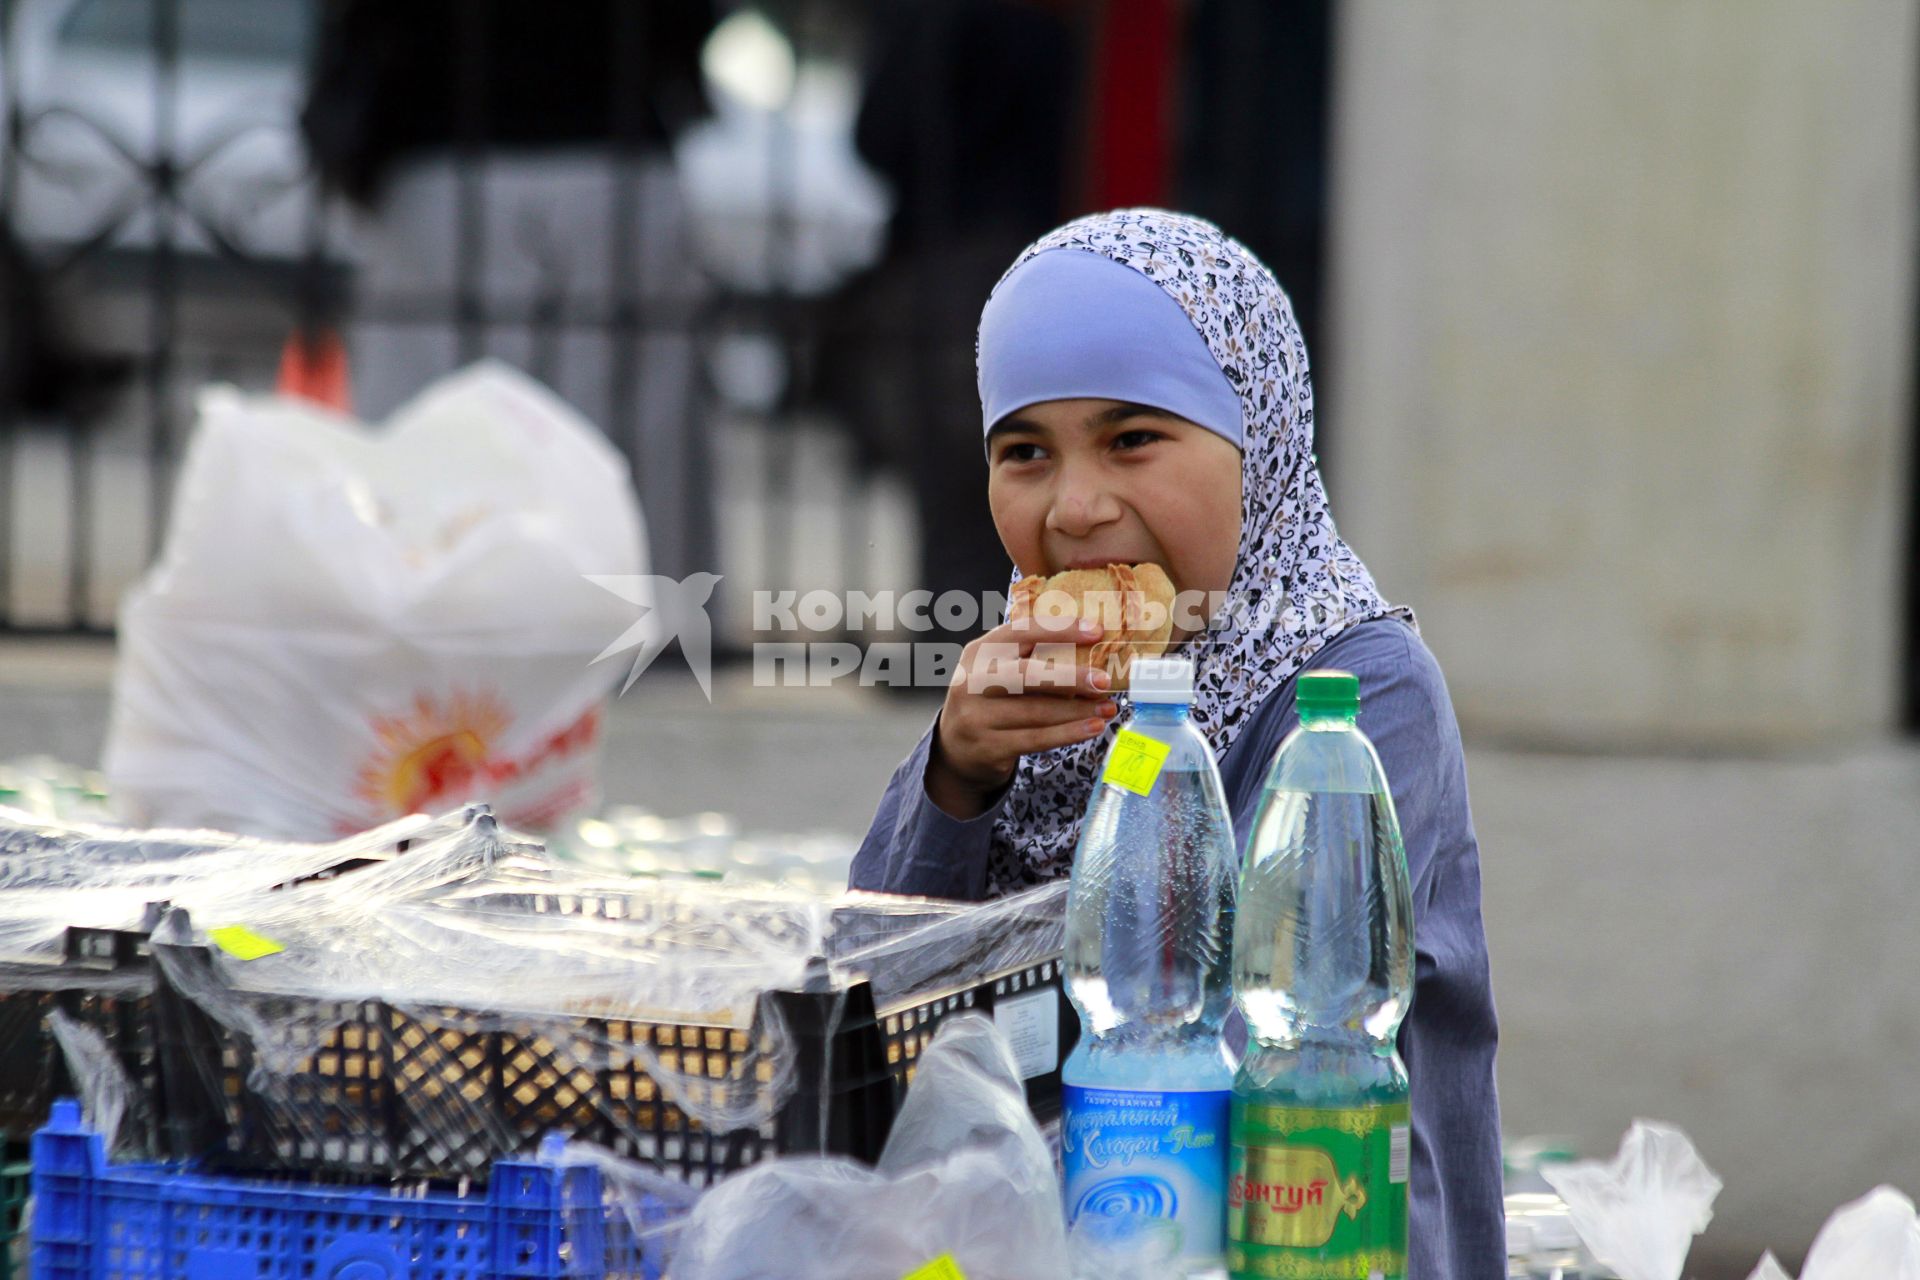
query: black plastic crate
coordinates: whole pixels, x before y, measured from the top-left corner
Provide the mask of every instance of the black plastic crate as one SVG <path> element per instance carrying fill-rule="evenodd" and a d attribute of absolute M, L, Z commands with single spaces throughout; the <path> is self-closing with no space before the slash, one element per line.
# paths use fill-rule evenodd
<path fill-rule="evenodd" d="M 462 1029 L 466 1010 L 442 1009 L 443 1018 L 374 1001 L 299 1009 L 303 1019 L 328 1021 L 295 1072 L 274 1074 L 270 1088 L 255 1087 L 256 1054 L 250 1041 L 170 991 L 162 999 L 161 1040 L 169 1068 L 166 1107 L 170 1152 L 205 1159 L 210 1167 L 247 1172 L 326 1172 L 368 1179 L 480 1179 L 494 1160 L 532 1150 L 541 1135 L 556 1130 L 677 1171 L 697 1184 L 754 1161 L 771 1145 L 771 1133 L 747 1130 L 713 1137 L 689 1120 L 638 1064 L 596 1051 L 600 1043 L 638 1042 L 677 1066 L 724 1075 L 748 1055 L 748 1034 L 732 1028 L 581 1019 L 574 1043 L 556 1036 Z"/>
<path fill-rule="evenodd" d="M 1057 936 L 1043 954 L 1011 967 L 994 961 L 1004 935 L 973 931 L 951 903 L 872 896 L 834 909 L 835 960 L 938 926 L 958 936 L 958 946 L 927 959 L 924 968 L 984 975 L 915 991 L 911 997 L 878 997 L 869 984 L 855 983 L 840 997 L 811 989 L 768 994 L 799 1049 L 794 1096 L 781 1109 L 767 1154 L 820 1151 L 876 1160 L 923 1051 L 944 1016 L 970 1010 L 999 1019 L 1023 1062 L 1029 1106 L 1043 1122 L 1060 1114 L 1060 1066 L 1078 1038 L 1079 1023 L 1064 995 Z M 613 921 L 658 920 L 660 899 L 631 892 L 543 891 L 519 889 L 479 891 L 465 900 L 475 908 Z M 1039 915 L 1006 926 L 1031 932 L 1063 930 L 1065 884 L 1053 888 L 1060 919 L 1047 922 Z M 913 965 L 903 965 L 894 985 L 912 985 Z M 777 919 L 768 933 L 782 936 Z"/>
<path fill-rule="evenodd" d="M 30 1192 L 31 1172 L 27 1147 L 0 1142 L 0 1280 L 10 1280 L 28 1275 L 25 1230 L 25 1211 Z"/>
<path fill-rule="evenodd" d="M 142 1104 L 160 1097 L 159 1064 L 152 1011 L 153 969 L 145 931 L 68 928 L 65 934 L 63 959 L 58 964 L 0 963 L 0 1139 L 24 1143 L 45 1122 L 54 1098 L 76 1093 L 75 1083 L 46 1018 L 57 1009 L 99 1034 L 137 1094 L 129 1121 L 145 1127 L 135 1138 L 139 1146 L 153 1143 L 152 1114 Z"/>
<path fill-rule="evenodd" d="M 1077 1036 L 1078 1023 L 1062 994 L 1058 952 L 881 1006 L 867 981 L 843 989 L 764 992 L 750 1026 L 595 1017 L 542 1018 L 540 1032 L 474 1025 L 481 1018 L 462 1009 L 408 1010 L 380 1001 L 320 1002 L 292 997 L 262 997 L 254 1013 L 272 1025 L 324 1027 L 292 1052 L 298 1068 L 255 1079 L 258 1057 L 247 1035 L 215 1020 L 161 977 L 158 999 L 171 1152 L 235 1170 L 327 1171 L 366 1178 L 479 1179 L 494 1160 L 530 1152 L 549 1130 L 567 1132 L 700 1186 L 776 1153 L 825 1152 L 877 1159 L 919 1058 L 941 1020 L 959 1011 L 1010 1012 L 1030 1042 L 1028 1099 L 1043 1120 L 1060 1110 L 1059 1064 Z M 793 1087 L 766 1124 L 720 1132 L 705 1127 L 674 1101 L 642 1061 L 607 1051 L 606 1046 L 642 1045 L 669 1072 L 744 1091 L 770 1090 L 775 1072 L 770 1024 L 784 1027 Z M 616 919 L 633 903 L 618 896 L 492 895 L 487 906 Z M 201 947 L 168 948 L 169 962 L 213 982 L 213 956 Z M 912 926 L 912 918 L 891 917 L 873 936 Z"/>
<path fill-rule="evenodd" d="M 158 913 L 157 903 L 148 907 L 145 920 L 124 919 L 125 928 L 81 928 L 57 918 L 62 911 L 98 922 L 100 904 L 89 897 L 95 877 L 111 868 L 113 890 L 131 889 L 145 868 L 175 868 L 200 856 L 213 857 L 236 838 L 215 833 L 117 831 L 108 827 L 51 820 L 0 808 L 0 880 L 10 891 L 0 902 L 0 930 L 8 949 L 0 958 L 0 1140 L 24 1143 L 46 1121 L 53 1098 L 76 1090 L 47 1018 L 57 1009 L 100 1035 L 138 1093 L 151 1095 L 157 1084 L 150 1004 L 152 980 L 145 938 Z"/>
<path fill-rule="evenodd" d="M 46 1122 L 53 1099 L 79 1091 L 46 1019 L 56 1008 L 101 1035 L 133 1090 L 124 1124 L 136 1126 L 128 1144 L 137 1150 L 165 1151 L 164 1098 L 153 1005 L 155 984 L 149 939 L 168 903 L 154 900 L 131 929 L 67 926 L 58 958 L 31 955 L 0 958 L 0 1140 L 25 1142 Z M 0 819 L 0 880 L 60 886 L 62 872 L 76 857 L 122 866 L 130 875 L 144 864 L 165 864 L 197 856 L 212 859 L 231 854 L 236 837 L 208 833 L 119 831 Z M 266 892 L 343 878 L 360 869 L 388 864 L 417 844 L 475 823 L 492 824 L 483 806 L 472 806 L 409 832 L 388 847 L 342 847 L 337 858 L 290 877 Z M 84 889 L 83 879 L 68 887 Z"/>
<path fill-rule="evenodd" d="M 1029 1107 L 1042 1122 L 1059 1116 L 1061 1105 L 1060 1065 L 1078 1038 L 1078 1020 L 1065 998 L 1058 956 L 994 974 L 972 985 L 876 1010 L 870 986 L 859 984 L 849 990 L 830 1038 L 826 1031 L 835 1016 L 832 1000 L 808 993 L 777 993 L 791 1031 L 811 1048 L 801 1056 L 794 1097 L 782 1108 L 778 1152 L 824 1151 L 871 1161 L 877 1160 L 922 1053 L 930 1043 L 942 1019 L 967 1010 L 993 1016 L 1015 1001 L 1040 1002 L 1034 1017 L 1050 1019 L 1051 1067 L 1025 1078 Z"/>

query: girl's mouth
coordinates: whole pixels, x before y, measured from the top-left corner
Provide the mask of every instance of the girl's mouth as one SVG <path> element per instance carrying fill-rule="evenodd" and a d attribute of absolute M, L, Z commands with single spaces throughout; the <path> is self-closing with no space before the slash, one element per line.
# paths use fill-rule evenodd
<path fill-rule="evenodd" d="M 1141 562 L 1138 558 L 1122 556 L 1104 556 L 1100 557 L 1081 557 L 1071 560 L 1064 566 L 1066 570 L 1102 569 L 1113 564 L 1123 564 L 1130 565 Z"/>

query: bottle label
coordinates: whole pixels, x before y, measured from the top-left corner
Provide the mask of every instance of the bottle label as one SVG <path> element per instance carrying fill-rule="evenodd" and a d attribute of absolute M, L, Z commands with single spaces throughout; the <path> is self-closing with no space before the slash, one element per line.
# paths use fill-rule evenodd
<path fill-rule="evenodd" d="M 1236 1098 L 1232 1105 L 1230 1168 L 1227 1199 L 1228 1265 L 1234 1280 L 1404 1280 L 1407 1254 L 1407 1157 L 1410 1133 L 1410 1106 L 1405 1102 L 1347 1108 L 1305 1108 L 1265 1105 Z"/>
<path fill-rule="evenodd" d="M 1066 1085 L 1063 1090 L 1062 1143 L 1065 1206 L 1069 1227 L 1083 1215 L 1137 1216 L 1172 1219 L 1181 1227 L 1181 1257 L 1218 1259 L 1223 1251 L 1230 1091 L 1140 1091 Z"/>

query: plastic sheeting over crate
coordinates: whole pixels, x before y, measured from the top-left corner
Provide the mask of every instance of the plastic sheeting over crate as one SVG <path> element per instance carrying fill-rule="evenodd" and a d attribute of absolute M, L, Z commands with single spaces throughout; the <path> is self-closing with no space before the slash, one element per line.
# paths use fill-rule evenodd
<path fill-rule="evenodd" d="M 312 1168 L 411 1176 L 477 1176 L 492 1160 L 529 1151 L 543 1133 L 557 1129 L 702 1182 L 771 1153 L 830 1141 L 877 1151 L 920 1044 L 945 1012 L 991 1005 L 995 992 L 1058 979 L 1064 885 L 981 906 L 850 894 L 826 900 L 711 884 L 608 884 L 524 855 L 488 820 L 337 882 L 299 885 L 253 897 L 242 916 L 220 921 L 174 913 L 155 936 L 154 952 L 170 1003 L 161 1012 L 168 1113 L 176 1154 L 212 1153 L 241 1167 Z M 243 928 L 243 946 L 222 948 L 214 924 Z M 873 1116 L 848 1129 L 849 1109 Z"/>
<path fill-rule="evenodd" d="M 151 925 L 151 906 L 162 902 L 201 910 L 392 858 L 410 841 L 447 833 L 467 820 L 463 813 L 431 821 L 421 816 L 403 819 L 338 842 L 319 844 L 279 844 L 209 831 L 140 830 L 52 821 L 0 806 L 0 963 L 19 965 L 62 960 L 64 941 L 70 928 L 136 932 Z"/>
<path fill-rule="evenodd" d="M 413 844 L 452 843 L 478 852 L 457 834 L 482 813 L 477 808 L 437 819 L 409 818 L 330 845 L 280 845 L 204 831 L 144 831 L 50 820 L 16 810 L 0 809 L 0 1137 L 23 1141 L 43 1121 L 55 1091 L 73 1088 L 46 1020 L 56 1012 L 101 1040 L 117 1070 L 146 1096 L 129 1104 L 127 1114 L 142 1117 L 123 1134 L 133 1150 L 151 1150 L 159 1081 L 151 1003 L 154 981 L 146 937 L 166 905 L 178 903 L 213 921 L 247 912 L 244 903 L 389 864 Z"/>

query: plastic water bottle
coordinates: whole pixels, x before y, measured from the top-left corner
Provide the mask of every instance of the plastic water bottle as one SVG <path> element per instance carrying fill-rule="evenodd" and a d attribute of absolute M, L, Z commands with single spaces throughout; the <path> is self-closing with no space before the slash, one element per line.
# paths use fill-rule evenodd
<path fill-rule="evenodd" d="M 1228 1123 L 1233 1067 L 1221 1033 L 1232 1003 L 1228 972 L 1238 861 L 1230 815 L 1213 751 L 1189 718 L 1194 666 L 1185 659 L 1135 660 L 1130 678 L 1134 715 L 1112 744 L 1083 823 L 1069 890 L 1064 960 L 1068 993 L 1080 1017 L 1083 1035 L 1064 1065 L 1062 1141 L 1066 1214 L 1083 1236 L 1136 1230 L 1143 1245 L 1174 1254 L 1184 1272 L 1219 1267 L 1223 1261 Z"/>
<path fill-rule="evenodd" d="M 1234 995 L 1249 1028 L 1249 1045 L 1233 1086 L 1228 1265 L 1232 1277 L 1347 1276 L 1400 1280 L 1406 1275 L 1410 1117 L 1408 1076 L 1395 1047 L 1395 1034 L 1412 1001 L 1414 968 L 1412 902 L 1399 825 L 1379 757 L 1357 726 L 1359 683 L 1349 672 L 1303 672 L 1296 684 L 1300 723 L 1279 748 L 1249 835 L 1233 948 Z"/>

